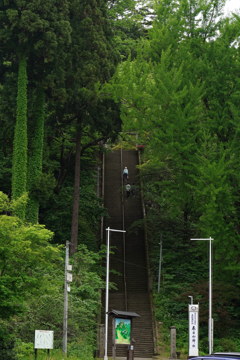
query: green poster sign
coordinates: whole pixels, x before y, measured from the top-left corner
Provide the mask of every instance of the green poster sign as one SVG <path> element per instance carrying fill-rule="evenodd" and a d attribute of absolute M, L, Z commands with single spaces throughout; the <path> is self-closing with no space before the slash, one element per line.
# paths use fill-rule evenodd
<path fill-rule="evenodd" d="M 115 318 L 115 344 L 125 344 L 130 345 L 131 341 L 131 319 L 117 318 Z"/>

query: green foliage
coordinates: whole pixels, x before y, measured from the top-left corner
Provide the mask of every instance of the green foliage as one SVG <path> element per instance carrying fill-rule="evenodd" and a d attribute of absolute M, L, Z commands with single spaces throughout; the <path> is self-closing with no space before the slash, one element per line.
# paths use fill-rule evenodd
<path fill-rule="evenodd" d="M 152 2 L 127 0 L 97 1 L 37 0 L 3 1 L 0 5 L 0 58 L 0 112 L 1 130 L 0 141 L 0 188 L 10 194 L 11 160 L 13 201 L 0 191 L 0 308 L 4 332 L 0 332 L 3 357 L 15 359 L 11 333 L 20 339 L 15 348 L 18 358 L 32 358 L 29 347 L 35 328 L 54 329 L 56 336 L 56 346 L 61 346 L 63 265 L 61 250 L 50 243 L 65 243 L 70 237 L 76 133 L 81 133 L 81 184 L 76 186 L 80 190 L 79 233 L 78 240 L 82 245 L 74 260 L 74 280 L 70 297 L 70 358 L 91 359 L 94 350 L 96 315 L 100 307 L 101 271 L 101 255 L 95 252 L 98 248 L 97 234 L 100 217 L 105 214 L 101 201 L 96 195 L 96 148 L 92 146 L 118 132 L 123 121 L 124 131 L 135 131 L 138 135 L 138 143 L 145 146 L 140 167 L 147 216 L 146 223 L 150 245 L 151 267 L 156 290 L 159 255 L 159 240 L 163 239 L 163 264 L 160 295 L 155 298 L 157 319 L 164 322 L 165 341 L 169 340 L 168 326 L 176 325 L 178 333 L 178 347 L 186 351 L 187 316 L 186 307 L 187 296 L 192 294 L 201 307 L 201 349 L 207 349 L 208 260 L 206 244 L 191 243 L 190 236 L 214 236 L 214 292 L 213 304 L 216 340 L 216 349 L 225 351 L 239 345 L 239 227 L 239 158 L 240 154 L 239 109 L 239 18 L 223 19 L 219 17 L 224 1 L 197 0 L 163 1 L 156 3 L 156 18 L 149 32 L 147 23 Z M 54 234 L 42 226 L 22 223 L 28 206 L 27 220 L 36 224 L 40 205 L 40 219 Z M 102 85 L 110 80 L 119 59 L 125 60 L 120 64 L 110 84 Z M 53 354 L 56 359 L 61 355 Z"/>
<path fill-rule="evenodd" d="M 131 59 L 120 65 L 108 89 L 113 92 L 115 101 L 121 101 L 121 114 L 124 131 L 135 131 L 138 135 L 138 142 L 145 147 L 140 168 L 146 207 L 146 222 L 150 251 L 152 272 L 156 287 L 159 258 L 159 240 L 163 238 L 163 265 L 160 296 L 156 298 L 157 319 L 164 322 L 165 327 L 175 325 L 179 330 L 180 346 L 186 349 L 186 332 L 187 326 L 186 301 L 188 294 L 199 300 L 201 308 L 201 335 L 204 339 L 202 345 L 206 350 L 208 287 L 207 289 L 208 259 L 207 247 L 202 244 L 190 244 L 190 237 L 214 237 L 214 292 L 216 296 L 213 301 L 216 336 L 220 338 L 224 336 L 221 332 L 221 324 L 224 323 L 225 336 L 230 336 L 232 326 L 235 334 L 238 327 L 232 309 L 238 312 L 231 288 L 234 285 L 239 292 L 239 228 L 238 224 L 239 212 L 239 165 L 235 158 L 239 156 L 239 116 L 235 101 L 239 94 L 239 75 L 238 47 L 234 45 L 233 27 L 235 29 L 235 41 L 237 41 L 239 28 L 235 21 L 223 20 L 219 17 L 224 1 L 187 1 L 171 2 L 163 0 L 157 5 L 157 16 L 152 28 L 149 32 L 149 40 L 142 41 L 138 46 L 136 59 Z M 218 301 L 222 296 L 218 285 L 223 279 L 226 283 L 224 301 Z"/>
<path fill-rule="evenodd" d="M 237 352 L 239 348 L 239 337 L 234 338 L 232 337 L 230 338 L 224 338 L 218 339 L 216 340 L 214 345 L 215 347 L 215 351 L 222 352 Z"/>
<path fill-rule="evenodd" d="M 88 341 L 91 339 L 85 339 L 85 341 L 74 342 L 69 345 L 68 352 L 70 359 L 89 360 L 93 360 L 94 358 L 94 348 L 92 345 L 91 341 Z"/>
<path fill-rule="evenodd" d="M 119 53 L 122 61 L 126 60 L 129 57 L 134 58 L 136 55 L 136 44 L 140 38 L 147 35 L 147 28 L 151 26 L 152 21 L 153 5 L 153 1 L 146 0 L 137 2 L 133 0 L 120 0 L 114 1 L 108 1 L 108 13 L 111 21 L 114 34 L 114 42 L 115 46 Z"/>
<path fill-rule="evenodd" d="M 62 350 L 58 349 L 54 349 L 50 351 L 50 355 L 47 354 L 46 350 L 38 350 L 37 358 L 40 360 L 57 360 L 61 359 L 61 360 L 65 359 L 74 360 L 80 360 L 78 359 L 84 360 L 93 359 L 92 352 L 88 346 L 82 343 L 78 343 L 80 344 L 69 344 L 68 349 L 68 353 L 67 358 L 64 354 L 63 356 Z M 33 356 L 33 344 L 31 343 L 17 342 L 15 348 L 17 359 L 18 360 L 34 360 L 35 356 L 34 354 Z M 80 349 L 81 346 L 81 351 Z"/>
<path fill-rule="evenodd" d="M 5 359 L 11 360 L 15 360 L 17 359 L 14 351 L 14 345 L 15 341 L 14 336 L 9 333 L 9 329 L 7 324 L 1 320 L 0 321 L 0 359 L 3 360 L 7 360 Z"/>
<path fill-rule="evenodd" d="M 34 0 L 28 1 L 24 0 L 20 3 L 15 0 L 10 3 L 2 4 L 0 10 L 1 21 L 4 25 L 0 33 L 1 42 L 5 45 L 8 51 L 17 50 L 18 55 L 34 55 L 44 59 L 45 64 L 51 62 L 56 55 L 59 43 L 69 42 L 70 27 L 67 16 L 68 10 L 68 4 L 66 0 L 56 1 L 38 1 Z"/>
<path fill-rule="evenodd" d="M 30 190 L 30 194 L 31 198 L 44 207 L 51 196 L 56 185 L 56 181 L 53 175 L 51 174 L 42 173 L 40 176 L 35 178 L 35 182 L 32 185 Z"/>
<path fill-rule="evenodd" d="M 0 213 L 4 212 L 5 211 L 9 211 L 10 203 L 7 195 L 2 192 L 0 192 Z"/>
<path fill-rule="evenodd" d="M 70 359 L 92 359 L 94 354 L 96 339 L 96 318 L 101 304 L 100 291 L 105 285 L 102 279 L 101 269 L 102 253 L 96 253 L 88 250 L 86 246 L 82 245 L 72 260 L 73 268 L 73 281 L 71 284 L 71 292 L 69 293 L 68 336 L 68 355 Z M 49 271 L 51 278 L 54 279 L 49 290 L 39 293 L 37 297 L 30 297 L 27 308 L 24 314 L 15 318 L 14 325 L 18 340 L 16 347 L 19 359 L 29 356 L 31 360 L 31 355 L 28 344 L 33 337 L 34 331 L 37 328 L 54 330 L 54 340 L 55 348 L 61 349 L 62 339 L 62 320 L 63 312 L 58 310 L 63 308 L 63 291 L 62 287 L 64 276 L 62 265 L 61 269 Z M 51 305 L 51 311 L 48 310 Z"/>
<path fill-rule="evenodd" d="M 31 343 L 25 343 L 18 339 L 17 340 L 15 344 L 15 350 L 16 356 L 18 360 L 25 360 L 29 358 L 32 356 L 33 350 L 33 344 Z"/>
<path fill-rule="evenodd" d="M 51 232 L 40 225 L 30 226 L 24 225 L 20 219 L 14 216 L 0 215 L 0 247 L 1 255 L 0 268 L 1 306 L 0 304 L 2 318 L 8 318 L 14 314 L 18 314 L 24 310 L 29 295 L 39 294 L 39 291 L 47 291 L 48 286 L 51 282 L 51 279 L 46 271 L 56 266 L 56 262 L 61 260 L 59 248 L 51 246 L 49 242 L 52 236 Z M 9 211 L 9 206 L 6 207 Z"/>
<path fill-rule="evenodd" d="M 4 335 L 8 350 L 12 352 L 12 360 L 16 358 L 21 359 L 31 359 L 32 355 L 28 344 L 32 341 L 34 330 L 38 328 L 54 330 L 56 348 L 61 348 L 62 334 L 62 312 L 58 310 L 63 308 L 63 297 L 62 288 L 64 276 L 64 265 L 62 259 L 62 254 L 59 247 L 52 246 L 49 242 L 53 234 L 40 225 L 25 225 L 19 218 L 9 215 L 0 215 L 0 250 L 1 254 L 0 271 L 1 317 L 6 319 L 6 323 L 15 328 L 10 331 L 16 335 L 17 341 L 16 345 L 8 343 L 8 338 Z M 101 264 L 103 254 L 88 250 L 83 244 L 72 260 L 74 272 L 69 302 L 69 358 L 73 360 L 77 357 L 82 359 L 93 358 L 96 339 L 96 319 L 101 303 L 100 290 L 106 286 L 102 279 Z M 10 213 L 12 204 L 4 194 L 0 193 L 2 213 Z"/>
<path fill-rule="evenodd" d="M 71 307 L 69 315 L 70 319 L 69 321 L 70 333 L 81 332 L 80 340 L 88 343 L 89 345 L 94 343 L 94 339 L 96 335 L 96 318 L 101 305 L 101 291 L 105 286 L 102 276 L 101 266 L 102 254 L 100 253 L 95 253 L 87 249 L 86 245 L 80 245 L 77 252 L 74 256 L 74 282 L 72 290 L 70 294 L 72 307 Z"/>
<path fill-rule="evenodd" d="M 43 150 L 44 130 L 45 112 L 44 114 L 45 96 L 43 88 L 40 88 L 36 93 L 36 97 L 35 114 L 36 120 L 34 121 L 34 125 L 29 133 L 29 145 L 28 168 L 28 189 L 32 190 L 33 185 L 38 181 L 42 173 Z M 39 203 L 37 199 L 32 197 L 30 192 L 30 198 L 27 210 L 27 220 L 33 223 L 37 223 L 38 221 Z"/>
<path fill-rule="evenodd" d="M 14 136 L 13 157 L 12 180 L 12 193 L 13 199 L 16 199 L 22 195 L 26 192 L 27 180 L 27 149 L 28 145 L 27 134 L 27 63 L 25 58 L 22 58 L 19 63 L 18 84 L 17 109 L 17 115 Z M 20 218 L 25 219 L 25 210 L 23 207 L 17 214 Z"/>

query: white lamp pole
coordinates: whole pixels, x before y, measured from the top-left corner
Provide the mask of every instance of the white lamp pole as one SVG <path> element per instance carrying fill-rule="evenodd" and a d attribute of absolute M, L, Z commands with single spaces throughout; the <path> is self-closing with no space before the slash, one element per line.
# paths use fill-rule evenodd
<path fill-rule="evenodd" d="M 208 331 L 209 350 L 209 354 L 211 354 L 213 350 L 213 328 L 212 309 L 212 242 L 214 239 L 210 237 L 208 238 L 191 238 L 191 240 L 209 241 L 209 312 Z"/>
<path fill-rule="evenodd" d="M 157 292 L 159 293 L 160 291 L 161 275 L 162 259 L 162 238 L 159 244 L 160 246 L 159 262 L 159 266 L 158 277 L 158 288 Z"/>
<path fill-rule="evenodd" d="M 105 308 L 105 345 L 104 360 L 108 360 L 107 352 L 108 336 L 108 324 L 109 298 L 109 264 L 110 244 L 110 231 L 115 232 L 120 232 L 124 233 L 126 232 L 125 230 L 121 230 L 111 229 L 109 227 L 106 229 L 107 233 L 107 245 L 106 264 L 106 289 Z"/>

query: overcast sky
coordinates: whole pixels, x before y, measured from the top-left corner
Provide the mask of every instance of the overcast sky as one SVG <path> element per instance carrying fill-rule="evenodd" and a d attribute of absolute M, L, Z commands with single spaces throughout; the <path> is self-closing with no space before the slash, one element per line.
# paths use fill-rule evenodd
<path fill-rule="evenodd" d="M 238 0 L 226 0 L 225 11 L 226 15 L 227 15 L 233 11 L 238 11 L 239 13 L 240 7 L 240 1 Z"/>

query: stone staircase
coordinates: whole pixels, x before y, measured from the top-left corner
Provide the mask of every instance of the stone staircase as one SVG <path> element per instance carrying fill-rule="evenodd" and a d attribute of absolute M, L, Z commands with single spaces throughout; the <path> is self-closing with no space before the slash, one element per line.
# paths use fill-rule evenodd
<path fill-rule="evenodd" d="M 148 277 L 144 236 L 143 225 L 134 226 L 134 222 L 143 218 L 140 191 L 136 191 L 136 194 L 127 198 L 123 192 L 124 196 L 122 198 L 122 170 L 125 165 L 129 170 L 129 182 L 137 187 L 139 183 L 138 174 L 136 167 L 138 163 L 138 155 L 136 150 L 124 151 L 118 150 L 116 151 L 108 152 L 105 157 L 105 175 L 104 198 L 104 206 L 108 209 L 109 218 L 105 219 L 104 229 L 108 227 L 119 230 L 126 229 L 126 235 L 114 232 L 110 232 L 110 241 L 112 252 L 110 256 L 110 283 L 115 283 L 116 289 L 110 289 L 109 296 L 109 310 L 115 309 L 117 310 L 135 312 L 141 316 L 133 319 L 132 336 L 135 340 L 134 353 L 134 357 L 139 358 L 150 358 L 153 356 L 154 348 L 152 315 L 148 290 Z M 108 356 L 112 356 L 112 319 L 109 317 Z M 118 345 L 116 349 L 116 357 L 127 357 L 127 345 Z M 104 298 L 103 300 L 103 309 L 104 307 Z"/>

